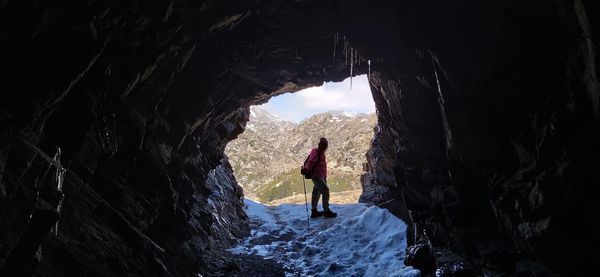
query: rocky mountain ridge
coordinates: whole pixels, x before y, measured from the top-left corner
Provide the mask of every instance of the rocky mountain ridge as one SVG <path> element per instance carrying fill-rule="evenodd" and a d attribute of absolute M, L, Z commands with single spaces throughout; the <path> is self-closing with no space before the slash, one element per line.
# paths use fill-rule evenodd
<path fill-rule="evenodd" d="M 329 181 L 332 191 L 340 191 L 360 188 L 360 176 L 363 172 L 362 164 L 366 161 L 365 155 L 369 147 L 376 121 L 376 114 L 363 114 L 332 111 L 315 115 L 299 123 L 283 120 L 258 107 L 251 107 L 250 119 L 246 126 L 246 130 L 238 138 L 227 145 L 225 153 L 229 156 L 237 179 L 245 190 L 245 195 L 264 201 L 278 199 L 302 192 L 302 180 L 298 172 L 298 168 L 304 161 L 311 148 L 315 147 L 320 137 L 327 137 L 331 143 L 327 154 Z"/>

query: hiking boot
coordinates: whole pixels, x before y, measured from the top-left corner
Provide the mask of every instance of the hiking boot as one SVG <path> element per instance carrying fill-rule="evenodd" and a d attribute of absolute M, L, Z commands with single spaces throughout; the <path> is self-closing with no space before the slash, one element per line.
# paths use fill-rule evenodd
<path fill-rule="evenodd" d="M 328 218 L 332 218 L 337 216 L 337 213 L 333 212 L 330 210 L 326 210 L 322 213 L 323 215 L 323 216 Z"/>
<path fill-rule="evenodd" d="M 323 212 L 321 211 L 315 210 L 317 209 L 312 209 L 311 212 L 311 218 L 314 218 L 319 217 L 323 215 Z"/>

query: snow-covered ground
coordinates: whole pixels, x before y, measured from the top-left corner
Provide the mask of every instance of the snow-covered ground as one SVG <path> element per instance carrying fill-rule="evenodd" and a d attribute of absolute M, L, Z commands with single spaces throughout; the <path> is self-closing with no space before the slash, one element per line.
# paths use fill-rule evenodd
<path fill-rule="evenodd" d="M 294 204 L 275 206 L 269 206 L 246 199 L 246 210 L 251 220 L 252 233 L 242 244 L 229 250 L 237 254 L 256 254 L 281 263 L 288 271 L 288 276 L 420 276 L 419 271 L 403 264 L 406 244 L 406 224 L 386 210 L 378 207 L 368 207 L 364 204 L 332 205 L 332 210 L 338 213 L 338 218 L 318 218 L 310 220 L 310 227 L 307 226 L 305 206 Z"/>

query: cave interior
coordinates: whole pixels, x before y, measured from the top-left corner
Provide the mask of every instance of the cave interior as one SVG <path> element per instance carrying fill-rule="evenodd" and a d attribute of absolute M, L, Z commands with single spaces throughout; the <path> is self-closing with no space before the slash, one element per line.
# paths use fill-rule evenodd
<path fill-rule="evenodd" d="M 369 150 L 360 201 L 385 207 L 418 231 L 418 240 L 408 238 L 410 245 L 431 245 L 433 264 L 412 263 L 426 271 L 461 261 L 473 276 L 501 274 L 524 276 L 591 276 L 600 232 L 594 223 L 596 187 L 600 182 L 600 94 L 596 53 L 599 4 L 591 0 L 476 1 L 308 0 L 287 1 L 243 0 L 77 1 L 55 2 L 5 0 L 0 3 L 0 51 L 3 76 L 0 99 L 0 272 L 22 276 L 184 276 L 229 274 L 230 263 L 222 251 L 249 233 L 248 219 L 242 208 L 243 194 L 223 153 L 226 144 L 243 132 L 250 106 L 267 102 L 269 97 L 367 73 L 379 121 Z"/>

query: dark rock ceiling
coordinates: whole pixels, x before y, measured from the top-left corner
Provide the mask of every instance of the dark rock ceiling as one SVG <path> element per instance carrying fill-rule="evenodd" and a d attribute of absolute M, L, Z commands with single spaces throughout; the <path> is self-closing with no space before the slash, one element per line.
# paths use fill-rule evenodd
<path fill-rule="evenodd" d="M 367 60 L 371 61 L 369 80 L 378 112 L 379 125 L 369 154 L 362 201 L 381 204 L 403 218 L 439 251 L 457 256 L 478 271 L 527 272 L 526 265 L 539 262 L 545 270 L 568 276 L 591 272 L 594 255 L 585 252 L 598 247 L 598 230 L 594 224 L 600 150 L 598 67 L 596 53 L 598 4 L 593 1 L 568 0 L 554 1 L 335 1 L 132 1 L 88 1 L 56 2 L 0 1 L 0 55 L 2 74 L 0 97 L 0 267 L 7 273 L 61 276 L 185 276 L 218 272 L 224 263 L 220 251 L 249 230 L 241 206 L 241 192 L 222 153 L 225 145 L 243 131 L 249 105 L 266 102 L 271 96 L 349 77 L 351 60 L 353 75 L 368 73 Z"/>

